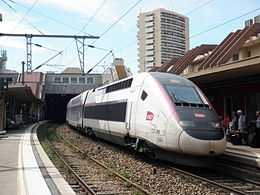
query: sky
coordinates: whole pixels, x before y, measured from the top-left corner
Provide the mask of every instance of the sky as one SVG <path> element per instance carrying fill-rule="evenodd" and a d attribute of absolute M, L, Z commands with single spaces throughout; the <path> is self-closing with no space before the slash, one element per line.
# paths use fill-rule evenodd
<path fill-rule="evenodd" d="M 111 49 L 115 57 L 123 57 L 125 64 L 134 73 L 138 72 L 137 17 L 140 12 L 148 11 L 159 8 L 164 8 L 185 15 L 189 18 L 189 23 L 190 49 L 203 44 L 218 44 L 231 32 L 244 27 L 244 21 L 260 14 L 260 0 L 168 0 L 65 0 L 0 0 L 0 10 L 3 20 L 0 24 L 0 33 L 52 34 L 73 35 L 91 35 L 98 36 L 102 35 L 99 40 L 86 39 L 86 44 L 94 45 L 97 48 L 87 48 L 85 58 L 85 70 L 87 71 L 95 65 L 108 53 L 107 57 L 92 71 L 98 73 L 102 73 L 107 65 L 111 64 L 113 59 L 112 55 L 108 54 Z M 42 44 L 43 48 L 32 46 L 32 67 L 33 69 L 60 51 L 65 51 L 42 67 L 37 71 L 51 71 L 60 72 L 67 67 L 80 67 L 75 40 L 71 39 L 37 38 L 32 39 L 33 44 Z M 0 49 L 6 49 L 8 54 L 7 68 L 21 72 L 21 62 L 26 60 L 26 39 L 23 37 L 18 38 L 12 37 L 0 37 Z M 109 29 L 112 24 L 114 25 Z M 224 24 L 227 21 L 231 21 Z"/>

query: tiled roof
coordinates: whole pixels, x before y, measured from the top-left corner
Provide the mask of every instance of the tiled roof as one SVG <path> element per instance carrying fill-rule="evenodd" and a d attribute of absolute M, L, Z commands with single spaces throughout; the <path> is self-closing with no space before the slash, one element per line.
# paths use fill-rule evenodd
<path fill-rule="evenodd" d="M 210 55 L 208 55 L 208 57 L 202 59 L 202 60 L 198 65 L 198 70 L 206 69 L 212 67 L 217 66 L 221 66 L 227 62 L 234 54 L 238 53 L 239 50 L 246 41 L 247 40 L 252 36 L 257 35 L 260 31 L 260 23 L 256 23 L 252 25 L 241 30 L 237 30 L 236 32 L 232 32 L 218 45 L 202 45 L 193 49 L 188 51 L 186 54 L 171 65 L 168 64 L 161 68 L 162 69 L 167 71 L 165 72 L 170 72 L 178 74 L 182 73 L 185 68 L 189 65 L 192 64 L 194 59 L 198 56 L 210 52 L 208 51 L 212 51 Z"/>
<path fill-rule="evenodd" d="M 229 60 L 232 56 L 233 55 L 238 52 L 241 47 L 249 37 L 254 35 L 260 32 L 260 23 L 256 23 L 252 25 L 241 30 L 237 30 L 236 32 L 232 32 L 215 48 L 210 56 L 204 61 L 200 64 L 199 69 L 199 70 L 204 69 L 215 66 L 220 66 Z"/>
<path fill-rule="evenodd" d="M 160 67 L 159 67 L 157 71 L 162 72 L 166 72 L 171 66 L 177 62 L 180 58 L 174 57 L 172 59 L 164 64 Z"/>
<path fill-rule="evenodd" d="M 184 56 L 179 59 L 167 69 L 167 72 L 171 72 L 173 73 L 180 74 L 188 65 L 192 63 L 192 62 L 197 56 L 208 52 L 212 50 L 217 46 L 215 45 L 202 45 L 188 51 Z"/>

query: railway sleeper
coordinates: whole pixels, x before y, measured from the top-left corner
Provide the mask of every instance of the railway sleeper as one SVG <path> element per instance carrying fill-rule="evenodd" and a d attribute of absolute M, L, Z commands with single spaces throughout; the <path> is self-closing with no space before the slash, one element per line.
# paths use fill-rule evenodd
<path fill-rule="evenodd" d="M 109 191 L 105 192 L 98 192 L 97 195 L 109 195 L 122 194 L 131 194 L 131 192 L 129 191 Z"/>
<path fill-rule="evenodd" d="M 244 192 L 249 193 L 260 193 L 260 189 L 256 190 L 247 190 Z"/>

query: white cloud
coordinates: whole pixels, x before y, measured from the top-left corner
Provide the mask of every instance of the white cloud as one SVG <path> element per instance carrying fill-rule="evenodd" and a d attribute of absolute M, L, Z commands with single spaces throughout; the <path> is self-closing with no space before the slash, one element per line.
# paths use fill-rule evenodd
<path fill-rule="evenodd" d="M 25 17 L 25 19 L 23 18 L 24 14 L 24 13 L 17 12 L 16 15 L 14 12 L 3 10 L 0 9 L 0 13 L 1 12 L 3 17 L 3 21 L 1 22 L 0 23 L 0 32 L 3 33 L 24 33 L 39 34 L 39 32 L 35 29 L 33 28 L 32 23 L 36 23 L 40 19 L 34 16 L 30 16 L 30 21 L 28 21 Z"/>
<path fill-rule="evenodd" d="M 0 24 L 0 32 L 3 33 L 11 33 L 9 32 L 13 33 L 15 30 L 15 33 L 28 33 L 39 34 L 39 32 L 34 29 L 30 26 L 26 24 L 21 23 L 17 23 L 20 21 L 18 20 L 7 20 L 9 21 L 5 21 L 1 23 Z"/>
<path fill-rule="evenodd" d="M 0 37 L 0 47 L 7 48 L 23 49 L 25 49 L 25 41 L 14 39 L 9 39 L 11 38 L 7 39 L 6 37 L 2 37 L 1 39 Z"/>
<path fill-rule="evenodd" d="M 22 51 L 22 49 L 25 53 L 26 49 L 26 42 L 25 38 L 14 38 L 0 37 L 0 48 L 7 48 L 18 49 Z M 35 47 L 33 47 L 32 52 L 34 53 L 41 54 L 45 53 L 49 53 L 49 51 L 43 48 Z"/>
<path fill-rule="evenodd" d="M 24 21 L 22 22 L 20 21 L 23 15 L 23 14 L 14 15 L 14 13 L 9 11 L 3 10 L 0 9 L 0 13 L 1 12 L 3 16 L 3 20 L 0 24 L 0 33 L 7 33 L 26 34 L 38 34 L 40 33 L 31 26 Z M 0 47 L 12 48 L 25 50 L 25 39 L 26 38 L 22 37 L 21 38 L 4 36 L 5 37 L 0 37 Z M 38 20 L 38 18 L 32 17 L 30 19 L 31 23 L 33 20 L 34 22 Z M 42 52 L 40 48 L 38 48 L 34 51 L 38 52 Z"/>
<path fill-rule="evenodd" d="M 77 13 L 83 16 L 84 17 L 90 17 L 94 14 L 96 10 L 100 5 L 103 1 L 104 0 L 72 0 L 74 1 L 68 0 L 42 0 L 38 2 L 38 4 L 55 8 L 61 9 L 67 12 L 74 13 L 72 12 Z M 97 14 L 98 15 L 94 18 L 101 22 L 111 22 L 115 20 L 118 16 L 120 13 L 120 11 L 118 12 L 120 5 L 117 0 L 107 0 L 102 8 L 102 10 Z M 35 1 L 33 0 L 19 0 L 26 3 L 30 5 Z"/>

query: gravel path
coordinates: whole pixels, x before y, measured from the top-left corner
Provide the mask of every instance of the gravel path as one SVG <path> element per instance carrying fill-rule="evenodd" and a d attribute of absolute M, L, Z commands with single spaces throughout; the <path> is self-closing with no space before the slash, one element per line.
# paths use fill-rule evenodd
<path fill-rule="evenodd" d="M 80 148 L 85 150 L 88 154 L 112 168 L 131 180 L 132 181 L 142 186 L 153 194 L 198 194 L 212 195 L 215 194 L 229 194 L 228 192 L 222 189 L 216 187 L 205 182 L 186 176 L 158 163 L 148 162 L 142 159 L 130 152 L 126 149 L 109 144 L 100 140 L 95 140 L 81 135 L 77 132 L 65 125 L 62 125 L 57 128 L 57 132 L 61 135 L 68 139 L 73 143 L 78 145 Z"/>

